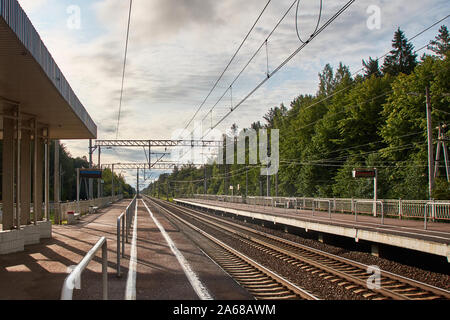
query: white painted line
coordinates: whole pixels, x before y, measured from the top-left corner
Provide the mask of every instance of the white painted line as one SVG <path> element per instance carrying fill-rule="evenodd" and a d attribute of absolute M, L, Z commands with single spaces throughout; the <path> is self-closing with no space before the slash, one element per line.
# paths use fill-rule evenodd
<path fill-rule="evenodd" d="M 136 199 L 135 212 L 133 230 L 132 244 L 130 256 L 129 268 L 126 286 L 125 300 L 136 300 L 136 277 L 137 255 L 137 248 L 136 244 L 137 238 L 137 218 L 138 202 Z"/>
<path fill-rule="evenodd" d="M 174 255 L 175 255 L 182 268 L 194 290 L 198 296 L 202 300 L 213 300 L 213 299 L 207 288 L 202 283 L 195 272 L 193 271 L 188 262 L 182 254 L 175 245 L 174 243 L 163 227 L 156 218 L 150 210 L 144 201 L 142 201 L 150 215 L 162 234 Z"/>

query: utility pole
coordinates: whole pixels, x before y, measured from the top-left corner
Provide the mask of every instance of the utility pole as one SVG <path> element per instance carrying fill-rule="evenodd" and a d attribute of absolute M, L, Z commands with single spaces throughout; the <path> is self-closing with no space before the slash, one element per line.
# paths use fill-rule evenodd
<path fill-rule="evenodd" d="M 93 167 L 93 152 L 92 143 L 92 139 L 89 139 L 89 168 L 92 169 Z M 89 200 L 92 200 L 93 198 L 93 179 L 91 178 L 89 178 Z"/>
<path fill-rule="evenodd" d="M 278 171 L 275 175 L 275 196 L 278 197 Z"/>
<path fill-rule="evenodd" d="M 204 166 L 204 193 L 206 196 L 207 192 L 207 179 L 206 181 L 207 174 L 206 163 Z"/>
<path fill-rule="evenodd" d="M 114 164 L 112 164 L 112 191 L 111 191 L 112 193 L 111 194 L 113 198 L 115 194 L 114 189 Z"/>
<path fill-rule="evenodd" d="M 377 193 L 377 170 L 378 169 L 374 168 L 374 199 L 373 210 L 373 214 L 376 218 L 377 214 L 377 200 L 378 202 Z"/>
<path fill-rule="evenodd" d="M 139 197 L 139 169 L 137 169 L 137 182 L 136 187 L 137 197 Z"/>
<path fill-rule="evenodd" d="M 429 89 L 428 85 L 426 88 L 426 108 L 427 122 L 428 152 L 428 156 L 429 190 L 429 199 L 433 198 L 432 197 L 432 192 L 434 185 L 434 172 L 433 168 L 434 164 L 433 159 L 434 151 L 433 153 L 432 134 L 431 103 Z"/>
<path fill-rule="evenodd" d="M 248 195 L 248 167 L 246 167 L 246 181 L 245 194 L 246 199 Z"/>
<path fill-rule="evenodd" d="M 437 128 L 438 130 L 438 141 L 437 145 L 436 156 L 434 172 L 434 178 L 435 178 L 439 176 L 439 170 L 440 152 L 441 146 L 442 146 L 444 157 L 446 172 L 447 181 L 450 182 L 449 157 L 448 158 L 447 140 L 445 134 L 445 130 L 448 126 L 446 124 L 442 124 Z"/>
<path fill-rule="evenodd" d="M 98 181 L 97 186 L 97 197 L 100 198 L 102 197 L 101 190 L 101 180 L 104 178 L 102 177 L 103 178 L 96 181 Z M 101 148 L 102 147 L 98 146 L 98 169 L 102 170 L 101 169 Z"/>

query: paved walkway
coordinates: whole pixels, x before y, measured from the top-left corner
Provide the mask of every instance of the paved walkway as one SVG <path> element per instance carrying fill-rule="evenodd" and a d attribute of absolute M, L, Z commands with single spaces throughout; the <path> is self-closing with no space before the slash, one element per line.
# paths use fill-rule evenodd
<path fill-rule="evenodd" d="M 138 200 L 137 221 L 135 247 L 137 255 L 135 259 L 135 286 L 129 279 L 130 256 L 132 247 L 133 228 L 131 232 L 130 241 L 125 247 L 125 258 L 121 259 L 122 278 L 116 277 L 116 218 L 124 211 L 130 200 L 123 200 L 105 209 L 100 210 L 98 214 L 84 216 L 78 225 L 53 226 L 53 239 L 42 240 L 40 244 L 27 246 L 23 252 L 0 256 L 0 299 L 44 299 L 56 300 L 60 298 L 61 289 L 67 274 L 67 268 L 78 263 L 103 235 L 107 238 L 108 250 L 108 293 L 110 299 L 121 300 L 127 298 L 127 292 L 134 291 L 136 299 L 165 299 L 195 300 L 200 299 L 185 271 L 155 221 L 163 228 L 172 241 L 172 245 L 177 248 L 201 283 L 207 288 L 214 299 L 247 299 L 251 297 L 232 280 L 174 226 L 154 208 L 147 209 L 141 200 Z M 82 274 L 81 290 L 74 290 L 73 299 L 102 299 L 101 252 L 99 252 Z M 214 283 L 220 283 L 220 287 L 214 286 Z M 151 218 L 150 210 L 155 219 Z"/>

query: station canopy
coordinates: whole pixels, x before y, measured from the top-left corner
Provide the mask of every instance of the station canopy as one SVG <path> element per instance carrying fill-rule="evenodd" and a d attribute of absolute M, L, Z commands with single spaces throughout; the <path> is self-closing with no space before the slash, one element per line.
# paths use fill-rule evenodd
<path fill-rule="evenodd" d="M 49 138 L 54 139 L 95 139 L 97 135 L 97 127 L 78 98 L 75 94 L 30 21 L 16 0 L 0 0 L 0 113 L 4 113 L 3 109 L 15 104 L 20 106 L 20 112 L 37 118 L 39 122 L 49 127 Z"/>

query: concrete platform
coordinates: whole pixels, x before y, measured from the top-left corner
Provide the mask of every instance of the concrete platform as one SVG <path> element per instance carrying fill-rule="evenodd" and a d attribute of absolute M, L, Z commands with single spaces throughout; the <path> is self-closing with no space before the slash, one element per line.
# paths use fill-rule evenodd
<path fill-rule="evenodd" d="M 25 247 L 24 246 L 36 244 L 40 243 L 41 239 L 47 239 L 52 237 L 52 225 L 50 221 L 39 221 L 35 226 L 34 224 L 21 226 L 21 230 L 10 230 L 0 231 L 0 255 L 23 251 Z"/>
<path fill-rule="evenodd" d="M 201 208 L 260 220 L 287 226 L 291 226 L 322 233 L 352 238 L 356 241 L 365 240 L 377 244 L 384 244 L 446 257 L 450 263 L 450 223 L 429 223 L 428 230 L 423 230 L 423 221 L 409 220 L 404 220 L 385 218 L 382 225 L 380 219 L 370 216 L 358 216 L 358 222 L 352 215 L 333 213 L 330 220 L 328 212 L 315 212 L 313 216 L 311 211 L 265 207 L 234 203 L 226 203 L 208 200 L 190 199 L 173 199 L 176 203 L 193 207 Z"/>
<path fill-rule="evenodd" d="M 107 238 L 108 252 L 108 291 L 110 299 L 120 300 L 125 298 L 130 262 L 131 242 L 125 246 L 125 258 L 121 259 L 122 277 L 118 278 L 116 274 L 116 218 L 124 211 L 130 200 L 123 200 L 99 211 L 97 215 L 85 215 L 77 225 L 53 226 L 53 238 L 43 240 L 38 244 L 26 246 L 24 251 L 0 256 L 0 299 L 59 300 L 61 289 L 67 274 L 68 267 L 78 264 L 86 254 L 103 235 Z M 136 269 L 136 299 L 160 300 L 164 299 L 195 300 L 199 299 L 181 266 L 147 210 L 140 199 L 138 205 L 136 246 L 137 250 Z M 213 262 L 192 242 L 155 209 L 153 213 L 198 277 L 210 291 L 214 299 L 251 299 L 250 295 Z M 99 252 L 83 273 L 81 279 L 81 290 L 74 290 L 74 299 L 102 299 L 101 272 L 101 253 Z"/>

